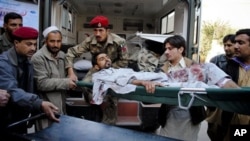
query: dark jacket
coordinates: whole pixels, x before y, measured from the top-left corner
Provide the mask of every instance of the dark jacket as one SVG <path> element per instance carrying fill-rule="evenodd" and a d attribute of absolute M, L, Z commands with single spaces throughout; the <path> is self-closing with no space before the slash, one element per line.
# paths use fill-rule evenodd
<path fill-rule="evenodd" d="M 23 68 L 20 65 L 18 60 L 20 60 L 15 50 L 15 48 L 12 48 L 7 51 L 1 54 L 0 57 L 0 89 L 4 89 L 8 91 L 9 94 L 10 92 L 11 98 L 7 106 L 0 111 L 1 126 L 4 127 L 3 123 L 6 125 L 23 119 L 28 117 L 29 113 L 33 111 L 38 111 L 42 110 L 40 108 L 42 101 L 38 96 L 32 93 L 33 91 L 33 67 L 29 60 L 27 61 L 25 65 L 28 66 L 26 72 L 25 70 L 27 78 L 25 79 L 23 78 L 24 72 Z M 26 91 L 24 91 L 22 87 L 26 87 Z M 19 132 L 20 130 L 16 131 Z M 23 81 L 26 80 L 25 82 Z"/>
<path fill-rule="evenodd" d="M 232 80 L 236 83 L 238 83 L 239 75 L 239 69 L 240 65 L 236 62 L 233 60 L 228 60 L 228 62 L 225 67 L 225 69 L 223 69 L 230 77 L 231 75 Z"/>
<path fill-rule="evenodd" d="M 218 55 L 214 57 L 210 60 L 210 62 L 215 64 L 217 66 L 223 70 L 225 70 L 226 64 L 227 66 L 227 60 L 229 59 L 227 59 L 225 54 L 220 54 L 222 55 Z"/>

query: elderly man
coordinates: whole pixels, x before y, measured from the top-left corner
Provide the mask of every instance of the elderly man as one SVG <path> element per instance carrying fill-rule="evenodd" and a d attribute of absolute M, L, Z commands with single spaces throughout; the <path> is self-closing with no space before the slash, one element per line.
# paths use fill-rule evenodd
<path fill-rule="evenodd" d="M 58 28 L 55 26 L 50 26 L 43 31 L 43 35 L 45 39 L 45 41 L 43 47 L 39 50 L 32 56 L 31 60 L 34 66 L 34 75 L 36 87 L 40 96 L 44 99 L 44 100 L 49 101 L 56 105 L 59 109 L 60 113 L 64 114 L 66 113 L 65 100 L 66 94 L 66 90 L 73 89 L 77 86 L 76 85 L 74 81 L 69 78 L 66 78 L 65 63 L 65 54 L 59 49 L 61 49 L 62 39 L 62 35 Z M 48 126 L 49 124 L 46 119 L 44 119 L 37 126 L 38 130 L 42 129 Z"/>
<path fill-rule="evenodd" d="M 4 114 L 6 121 L 1 121 L 1 123 L 8 124 L 18 121 L 22 120 L 28 117 L 31 112 L 43 112 L 51 119 L 55 121 L 59 121 L 59 119 L 55 117 L 54 112 L 58 113 L 58 108 L 53 104 L 49 102 L 41 100 L 36 94 L 33 94 L 33 67 L 30 61 L 31 56 L 35 53 L 37 46 L 38 31 L 36 29 L 29 27 L 21 27 L 13 32 L 14 38 L 14 46 L 10 49 L 0 55 L 0 89 L 6 89 L 11 96 L 10 100 L 8 104 L 4 110 L 5 114 Z M 24 123 L 12 129 L 11 131 L 19 133 L 27 133 L 27 125 Z"/>
<path fill-rule="evenodd" d="M 89 52 L 93 55 L 101 51 L 102 51 L 106 52 L 111 59 L 113 63 L 112 62 L 112 67 L 118 68 L 123 67 L 127 67 L 128 63 L 128 53 L 127 48 L 125 45 L 125 40 L 117 35 L 112 33 L 110 33 L 109 24 L 108 18 L 104 16 L 96 16 L 91 20 L 90 25 L 94 30 L 94 35 L 88 37 L 81 43 L 80 44 L 68 49 L 67 56 L 66 55 L 67 64 L 66 68 L 68 69 L 68 73 L 69 77 L 75 79 L 73 80 L 77 80 L 77 76 L 74 74 L 73 67 L 72 68 L 74 58 L 79 57 L 82 53 Z M 88 72 L 92 74 L 96 71 L 92 69 Z"/>
<path fill-rule="evenodd" d="M 3 26 L 5 31 L 0 37 L 0 54 L 5 51 L 12 47 L 14 45 L 13 40 L 14 42 L 13 38 L 13 34 L 12 36 L 13 31 L 23 26 L 22 21 L 22 16 L 14 12 L 9 12 L 11 13 L 7 13 L 4 17 L 4 22 Z"/>

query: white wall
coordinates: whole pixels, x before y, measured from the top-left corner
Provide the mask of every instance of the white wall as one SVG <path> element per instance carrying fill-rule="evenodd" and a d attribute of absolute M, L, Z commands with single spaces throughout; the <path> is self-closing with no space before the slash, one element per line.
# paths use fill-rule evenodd
<path fill-rule="evenodd" d="M 65 44 L 77 44 L 77 37 L 76 22 L 75 25 L 73 25 L 73 32 L 71 32 L 66 29 L 62 28 L 62 21 L 61 21 L 63 6 L 61 5 L 59 5 L 57 1 L 53 1 L 52 6 L 51 23 L 51 25 L 53 25 L 57 26 L 62 33 L 63 37 L 62 43 Z M 76 14 L 75 11 L 72 10 L 73 13 Z M 70 5 L 69 6 L 70 8 Z"/>

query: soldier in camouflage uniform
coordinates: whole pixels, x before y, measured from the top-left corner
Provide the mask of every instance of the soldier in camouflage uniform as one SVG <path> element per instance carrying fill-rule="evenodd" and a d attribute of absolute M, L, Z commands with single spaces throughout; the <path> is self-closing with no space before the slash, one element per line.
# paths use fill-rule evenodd
<path fill-rule="evenodd" d="M 90 25 L 90 26 L 94 28 L 94 35 L 88 37 L 81 43 L 80 44 L 68 49 L 68 51 L 66 55 L 66 69 L 68 69 L 68 76 L 74 80 L 78 79 L 74 72 L 73 68 L 73 64 L 74 58 L 80 57 L 83 53 L 89 52 L 93 55 L 100 52 L 105 52 L 110 58 L 113 63 L 112 62 L 112 67 L 117 68 L 123 67 L 127 67 L 128 63 L 128 51 L 126 46 L 125 45 L 125 40 L 117 35 L 110 32 L 108 19 L 106 17 L 102 16 L 97 16 L 91 20 Z M 115 124 L 116 120 L 117 104 L 117 98 L 113 97 L 107 99 L 107 107 L 103 109 L 103 122 L 109 124 Z M 88 73 L 85 79 L 90 81 L 93 73 L 96 71 L 93 67 Z"/>
<path fill-rule="evenodd" d="M 3 26 L 5 31 L 0 37 L 0 54 L 5 51 L 12 47 L 13 45 L 14 47 L 12 36 L 12 32 L 20 27 L 22 27 L 23 23 L 22 25 L 22 16 L 16 13 L 12 12 L 9 13 L 4 16 L 4 22 Z"/>
<path fill-rule="evenodd" d="M 111 59 L 112 63 L 112 67 L 116 68 L 123 67 L 127 67 L 128 63 L 128 51 L 126 46 L 125 45 L 125 40 L 117 35 L 110 32 L 108 20 L 106 17 L 102 16 L 97 16 L 91 20 L 90 25 L 90 26 L 94 28 L 94 35 L 91 36 L 86 38 L 83 42 L 73 47 L 68 49 L 68 51 L 66 55 L 66 63 L 67 61 L 66 69 L 68 69 L 68 75 L 76 80 L 77 80 L 77 76 L 75 74 L 73 70 L 73 64 L 74 58 L 80 57 L 83 53 L 90 52 L 92 55 L 101 51 L 102 51 L 106 52 Z"/>
<path fill-rule="evenodd" d="M 161 55 L 165 52 L 165 50 L 162 43 L 150 40 L 146 40 L 145 43 L 145 48 L 144 48 L 139 52 L 138 57 L 138 61 L 137 63 L 140 70 L 140 71 L 149 72 L 154 72 L 156 68 L 158 68 L 160 64 L 160 59 Z"/>

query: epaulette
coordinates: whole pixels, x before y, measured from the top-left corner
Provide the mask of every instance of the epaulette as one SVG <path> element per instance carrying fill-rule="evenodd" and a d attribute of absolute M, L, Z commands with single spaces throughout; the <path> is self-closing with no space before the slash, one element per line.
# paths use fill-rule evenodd
<path fill-rule="evenodd" d="M 125 44 L 125 39 L 124 39 L 117 35 L 113 33 L 110 34 L 113 39 L 113 41 L 119 45 Z M 124 43 L 123 44 L 123 42 L 124 42 Z"/>

